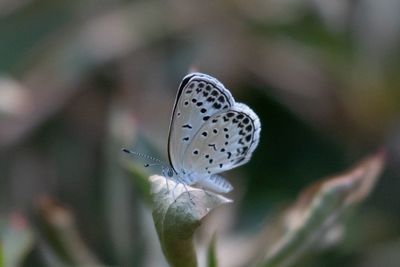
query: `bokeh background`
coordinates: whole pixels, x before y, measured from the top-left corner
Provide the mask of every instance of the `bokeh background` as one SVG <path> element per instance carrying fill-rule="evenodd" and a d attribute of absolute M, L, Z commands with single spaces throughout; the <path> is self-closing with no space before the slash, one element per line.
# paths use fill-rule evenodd
<path fill-rule="evenodd" d="M 269 216 L 295 200 L 302 188 L 322 177 L 342 171 L 366 155 L 384 146 L 387 153 L 386 169 L 370 197 L 351 218 L 346 236 L 341 242 L 307 260 L 307 266 L 400 266 L 400 106 L 400 2 L 395 0 L 351 0 L 188 1 L 178 0 L 166 1 L 92 0 L 80 1 L 58 0 L 0 0 L 0 232 L 4 241 L 3 250 L 14 255 L 20 266 L 55 266 L 63 262 L 74 264 L 74 258 L 96 265 L 117 266 L 166 266 L 152 223 L 150 207 L 145 197 L 143 185 L 123 168 L 126 157 L 119 149 L 126 147 L 167 160 L 166 145 L 171 110 L 180 80 L 192 69 L 214 75 L 229 88 L 237 101 L 245 102 L 255 110 L 262 122 L 261 141 L 249 164 L 224 174 L 236 186 L 230 197 L 235 199 L 234 211 L 226 225 L 234 234 L 252 233 L 261 228 Z M 73 257 L 64 251 L 63 242 L 72 245 Z M 53 238 L 54 232 L 62 237 L 58 241 Z M 138 172 L 158 172 L 138 168 Z"/>

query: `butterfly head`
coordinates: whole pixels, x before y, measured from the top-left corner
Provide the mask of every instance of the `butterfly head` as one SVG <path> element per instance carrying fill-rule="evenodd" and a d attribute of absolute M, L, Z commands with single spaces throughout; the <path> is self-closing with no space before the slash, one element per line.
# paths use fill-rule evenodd
<path fill-rule="evenodd" d="M 163 166 L 163 175 L 168 178 L 171 179 L 173 179 L 175 175 L 175 171 L 170 167 L 167 166 Z"/>

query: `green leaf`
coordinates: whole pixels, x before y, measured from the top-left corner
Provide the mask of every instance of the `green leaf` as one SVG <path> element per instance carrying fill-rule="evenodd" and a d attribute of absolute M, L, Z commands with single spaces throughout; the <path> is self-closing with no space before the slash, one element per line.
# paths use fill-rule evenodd
<path fill-rule="evenodd" d="M 207 257 L 208 261 L 208 267 L 218 267 L 217 257 L 216 252 L 216 235 L 214 234 L 211 240 L 210 245 L 208 249 Z"/>
<path fill-rule="evenodd" d="M 149 180 L 147 179 L 148 177 L 148 172 L 146 172 L 143 166 L 143 165 L 131 160 L 130 158 L 125 158 L 124 161 L 124 165 L 128 174 L 131 176 L 135 187 L 141 195 L 142 199 L 147 204 L 151 203 L 151 198 L 149 194 L 150 188 Z"/>
<path fill-rule="evenodd" d="M 24 260 L 28 254 L 33 248 L 34 242 L 34 237 L 33 232 L 25 217 L 18 213 L 13 213 L 10 217 L 3 230 L 1 234 L 0 261 L 0 266 L 21 266 Z"/>
<path fill-rule="evenodd" d="M 307 252 L 320 246 L 324 241 L 329 239 L 329 235 L 333 232 L 339 233 L 339 237 L 343 230 L 343 225 L 341 220 L 346 212 L 352 207 L 366 198 L 376 183 L 377 179 L 383 168 L 384 160 L 384 152 L 379 152 L 374 155 L 364 160 L 348 171 L 344 173 L 318 182 L 305 189 L 300 195 L 296 203 L 287 212 L 283 224 L 286 229 L 285 234 L 269 249 L 262 265 L 266 267 L 291 266 L 303 255 Z M 336 243 L 341 238 L 336 238 Z"/>
<path fill-rule="evenodd" d="M 1 240 L 0 243 L 0 267 L 4 267 L 4 262 L 3 249 L 3 245 Z"/>
<path fill-rule="evenodd" d="M 217 194 L 206 192 L 202 190 L 181 184 L 178 184 L 161 176 L 154 175 L 149 178 L 152 187 L 153 211 L 153 218 L 162 249 L 167 260 L 172 267 L 197 267 L 197 259 L 195 249 L 193 243 L 193 236 L 195 231 L 201 224 L 206 215 L 211 211 L 222 204 L 232 202 L 231 200 Z"/>

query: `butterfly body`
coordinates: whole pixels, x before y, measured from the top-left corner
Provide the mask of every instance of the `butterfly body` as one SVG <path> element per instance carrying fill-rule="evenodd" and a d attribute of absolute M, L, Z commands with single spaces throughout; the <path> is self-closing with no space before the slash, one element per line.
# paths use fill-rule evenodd
<path fill-rule="evenodd" d="M 172 114 L 168 142 L 168 155 L 172 171 L 168 177 L 169 178 L 183 184 L 200 186 L 206 189 L 221 193 L 226 193 L 232 190 L 232 185 L 218 174 L 244 164 L 249 161 L 253 152 L 258 144 L 260 135 L 261 125 L 258 117 L 247 105 L 236 102 L 230 92 L 216 79 L 206 74 L 200 73 L 191 73 L 184 78 L 179 87 Z"/>

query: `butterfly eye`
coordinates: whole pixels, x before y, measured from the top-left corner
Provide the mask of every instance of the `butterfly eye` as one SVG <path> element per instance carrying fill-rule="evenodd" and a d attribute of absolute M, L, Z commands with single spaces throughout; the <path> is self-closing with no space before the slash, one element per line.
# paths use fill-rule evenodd
<path fill-rule="evenodd" d="M 171 169 L 169 169 L 167 173 L 168 177 L 173 177 L 173 170 Z"/>

